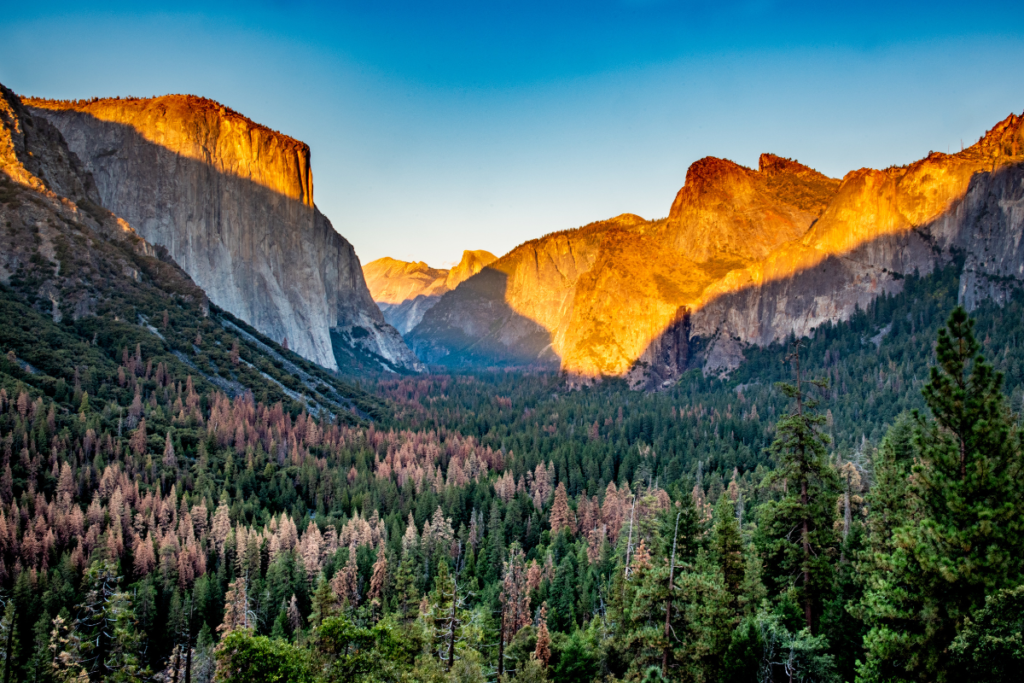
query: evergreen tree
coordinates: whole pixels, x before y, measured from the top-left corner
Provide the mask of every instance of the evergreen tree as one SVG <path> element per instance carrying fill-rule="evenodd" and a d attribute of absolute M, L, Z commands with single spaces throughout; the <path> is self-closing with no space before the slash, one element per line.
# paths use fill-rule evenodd
<path fill-rule="evenodd" d="M 776 469 L 764 479 L 764 488 L 782 488 L 782 499 L 766 503 L 761 509 L 759 531 L 771 574 L 777 589 L 791 592 L 795 601 L 802 605 L 806 628 L 813 632 L 822 603 L 832 589 L 832 563 L 836 558 L 837 540 L 833 529 L 834 503 L 838 489 L 837 477 L 827 458 L 826 448 L 831 439 L 823 430 L 825 417 L 814 412 L 818 402 L 806 399 L 800 365 L 800 344 L 795 344 L 795 350 L 789 357 L 795 370 L 795 384 L 778 383 L 777 387 L 794 402 L 793 411 L 779 419 L 770 451 L 776 462 Z M 825 387 L 825 381 L 811 381 L 812 385 Z"/>
<path fill-rule="evenodd" d="M 917 416 L 914 442 L 920 458 L 907 485 L 909 511 L 893 534 L 893 549 L 887 553 L 883 544 L 865 598 L 864 617 L 872 627 L 866 638 L 867 658 L 859 673 L 864 681 L 899 680 L 949 680 L 951 673 L 950 646 L 973 611 L 983 607 L 986 595 L 1020 584 L 1024 556 L 1024 485 L 1019 437 L 1001 392 L 1002 378 L 983 357 L 973 333 L 974 323 L 962 308 L 955 309 L 939 334 L 936 352 L 938 363 L 922 391 L 934 419 Z"/>
<path fill-rule="evenodd" d="M 143 635 L 139 631 L 129 595 L 119 589 L 120 578 L 113 562 L 95 561 L 83 577 L 86 585 L 83 601 L 77 608 L 78 615 L 56 644 L 60 648 L 55 658 L 60 664 L 59 670 L 74 675 L 83 670 L 87 671 L 90 680 L 117 681 L 138 681 L 147 675 L 141 655 L 144 646 Z"/>
<path fill-rule="evenodd" d="M 413 551 L 409 551 L 404 554 L 395 577 L 395 583 L 392 609 L 401 620 L 409 621 L 415 618 L 418 610 L 419 600 L 419 594 L 416 583 L 416 578 L 414 573 L 415 565 L 415 559 Z"/>
<path fill-rule="evenodd" d="M 3 683 L 10 683 L 13 679 L 15 664 L 19 657 L 19 644 L 17 634 L 15 604 L 13 600 L 8 599 L 5 605 L 3 615 L 0 621 L 0 658 L 3 662 Z"/>
<path fill-rule="evenodd" d="M 490 518 L 487 529 L 487 563 L 485 575 L 485 580 L 490 583 L 499 580 L 502 575 L 504 560 L 505 543 L 502 518 L 498 502 L 496 501 L 492 504 Z"/>
<path fill-rule="evenodd" d="M 713 557 L 721 569 L 726 588 L 732 596 L 734 610 L 738 605 L 738 600 L 743 594 L 745 567 L 742 539 L 735 515 L 735 506 L 727 494 L 723 494 L 719 499 L 715 509 L 715 521 L 712 529 L 710 549 Z"/>
<path fill-rule="evenodd" d="M 317 585 L 312 597 L 312 610 L 309 620 L 311 626 L 316 627 L 326 618 L 334 615 L 336 611 L 337 597 L 332 590 L 329 583 L 322 573 L 317 579 Z"/>
<path fill-rule="evenodd" d="M 576 606 L 578 575 L 578 564 L 575 558 L 571 553 L 567 553 L 560 563 L 555 573 L 555 577 L 552 583 L 550 601 L 550 610 L 548 614 L 548 623 L 550 628 L 557 632 L 569 632 L 574 628 L 576 620 Z"/>

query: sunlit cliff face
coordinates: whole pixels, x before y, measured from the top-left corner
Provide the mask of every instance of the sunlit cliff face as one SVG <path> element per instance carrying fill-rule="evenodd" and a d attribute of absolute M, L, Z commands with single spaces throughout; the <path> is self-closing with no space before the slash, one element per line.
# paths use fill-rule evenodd
<path fill-rule="evenodd" d="M 28 109 L 55 125 L 95 179 L 103 205 L 125 217 L 147 241 L 163 247 L 216 304 L 297 353 L 327 368 L 338 369 L 339 352 L 348 363 L 349 347 L 358 346 L 357 363 L 367 355 L 386 368 L 418 368 L 418 364 L 396 331 L 388 326 L 367 291 L 355 250 L 315 207 L 309 149 L 304 143 L 266 128 L 213 101 L 183 94 L 147 99 L 103 99 L 71 102 L 27 99 Z"/>
<path fill-rule="evenodd" d="M 185 158 L 203 163 L 220 172 L 248 180 L 313 209 L 313 185 L 309 147 L 304 143 L 260 125 L 214 101 L 190 95 L 168 95 L 156 98 L 110 98 L 70 102 L 32 98 L 22 98 L 27 106 L 58 111 L 73 111 L 85 113 L 100 121 L 127 126 L 148 141 Z"/>
<path fill-rule="evenodd" d="M 545 353 L 556 353 L 563 371 L 578 377 L 625 376 L 639 383 L 646 363 L 653 363 L 667 332 L 691 316 L 703 326 L 697 333 L 714 335 L 726 328 L 741 342 L 766 343 L 791 333 L 805 334 L 818 324 L 847 317 L 854 308 L 882 292 L 900 288 L 896 273 L 913 272 L 912 259 L 899 266 L 902 255 L 886 253 L 901 248 L 893 240 L 956 210 L 974 175 L 1024 160 L 1024 131 L 1019 117 L 1009 116 L 974 146 L 954 155 L 933 154 L 909 166 L 881 171 L 863 169 L 851 172 L 840 182 L 795 162 L 765 154 L 755 171 L 726 160 L 705 157 L 692 165 L 666 219 L 651 222 L 629 214 L 583 228 L 557 233 L 521 245 L 488 267 L 504 281 L 503 301 L 521 321 L 493 315 L 476 304 L 472 314 L 458 312 L 458 298 L 451 294 L 427 314 L 413 336 L 435 334 L 442 325 L 459 328 L 471 337 L 484 329 L 493 348 L 511 347 L 528 338 L 515 330 L 532 321 L 550 335 L 550 346 L 533 350 L 542 361 Z M 747 318 L 724 311 L 713 321 L 700 318 L 704 310 L 727 297 L 786 281 L 836 257 L 849 264 L 839 285 L 851 289 L 826 302 L 774 300 L 777 311 L 744 311 Z M 674 343 L 687 344 L 683 333 Z"/>
<path fill-rule="evenodd" d="M 363 266 L 363 273 L 371 295 L 375 301 L 381 304 L 397 305 L 420 296 L 434 297 L 443 295 L 497 260 L 496 256 L 484 250 L 467 250 L 458 264 L 451 269 L 432 268 L 423 262 L 407 262 L 387 257 L 375 260 Z"/>

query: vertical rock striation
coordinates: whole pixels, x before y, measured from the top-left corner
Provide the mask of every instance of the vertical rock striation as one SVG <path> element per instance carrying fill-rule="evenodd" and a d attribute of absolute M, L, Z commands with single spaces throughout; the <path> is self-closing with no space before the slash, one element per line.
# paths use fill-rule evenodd
<path fill-rule="evenodd" d="M 215 102 L 192 96 L 171 95 L 152 99 L 104 99 L 76 102 L 25 99 L 33 113 L 55 125 L 95 179 L 102 204 L 126 219 L 147 241 L 166 247 L 174 259 L 217 304 L 296 352 L 332 370 L 355 361 L 396 369 L 416 369 L 417 361 L 371 300 L 355 251 L 314 205 L 309 146 L 259 125 Z"/>

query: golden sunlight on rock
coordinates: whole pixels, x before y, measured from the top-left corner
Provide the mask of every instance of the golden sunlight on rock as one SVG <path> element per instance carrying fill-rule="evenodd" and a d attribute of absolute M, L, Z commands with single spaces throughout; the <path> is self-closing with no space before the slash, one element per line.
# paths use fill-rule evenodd
<path fill-rule="evenodd" d="M 304 143 L 260 125 L 214 101 L 190 95 L 168 95 L 156 98 L 104 98 L 85 101 L 66 101 L 24 98 L 26 106 L 42 109 L 80 112 L 101 121 L 129 127 L 146 140 L 191 160 L 206 164 L 220 172 L 248 180 L 313 209 L 313 185 L 309 147 Z"/>
<path fill-rule="evenodd" d="M 626 376 L 634 386 L 651 386 L 676 377 L 692 359 L 690 339 L 701 337 L 705 372 L 726 371 L 742 359 L 741 344 L 767 344 L 791 334 L 807 334 L 822 323 L 844 319 L 883 292 L 899 291 L 903 274 L 926 272 L 948 258 L 964 235 L 964 203 L 975 178 L 994 178 L 1000 168 L 1021 162 L 1024 143 L 1021 118 L 1011 115 L 973 146 L 953 156 L 934 153 L 907 167 L 852 171 L 840 182 L 793 161 L 765 153 L 756 172 L 723 159 L 705 158 L 693 163 L 666 219 L 648 221 L 628 214 L 573 230 L 558 232 L 520 245 L 438 302 L 409 336 L 414 347 L 428 362 L 495 358 L 520 363 L 558 363 L 562 371 L 586 381 L 602 376 Z"/>

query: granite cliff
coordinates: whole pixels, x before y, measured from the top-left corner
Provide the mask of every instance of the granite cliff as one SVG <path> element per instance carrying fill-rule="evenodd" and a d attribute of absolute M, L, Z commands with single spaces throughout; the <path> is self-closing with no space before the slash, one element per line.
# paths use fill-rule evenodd
<path fill-rule="evenodd" d="M 395 329 L 388 325 L 369 295 L 356 253 L 314 204 L 309 146 L 262 126 L 211 100 L 190 96 L 172 95 L 149 99 L 100 99 L 73 102 L 24 99 L 35 119 L 47 121 L 57 129 L 94 179 L 100 203 L 126 220 L 147 241 L 163 247 L 217 305 L 310 360 L 333 370 L 345 366 L 381 367 L 394 370 L 416 369 L 420 366 Z"/>
<path fill-rule="evenodd" d="M 385 257 L 366 264 L 363 268 L 363 273 L 372 298 L 383 312 L 385 320 L 404 334 L 410 332 L 420 321 L 425 313 L 444 295 L 497 259 L 493 254 L 484 250 L 466 250 L 458 264 L 451 269 L 435 269 L 422 262 L 407 262 Z"/>
<path fill-rule="evenodd" d="M 852 171 L 841 180 L 829 178 L 797 162 L 770 154 L 761 155 L 757 171 L 712 156 L 693 163 L 666 219 L 650 221 L 627 215 L 523 243 L 449 294 L 445 294 L 406 338 L 424 361 L 451 364 L 552 364 L 582 381 L 608 375 L 625 376 L 633 386 L 651 388 L 670 383 L 689 367 L 702 367 L 706 373 L 725 373 L 742 361 L 744 345 L 765 345 L 794 335 L 807 335 L 823 323 L 844 319 L 882 293 L 900 291 L 904 275 L 928 272 L 962 254 L 961 300 L 969 307 L 986 298 L 1001 300 L 1024 279 L 1024 124 L 1013 114 L 989 131 L 978 143 L 956 154 L 932 154 L 906 167 Z"/>
<path fill-rule="evenodd" d="M 58 395 L 72 384 L 81 397 L 81 417 L 100 415 L 89 408 L 89 395 L 108 412 L 115 395 L 145 397 L 141 413 L 153 423 L 187 424 L 201 392 L 215 390 L 233 397 L 246 396 L 268 404 L 280 403 L 288 409 L 332 416 L 345 424 L 382 414 L 383 404 L 326 370 L 284 349 L 240 320 L 210 302 L 201 288 L 171 259 L 166 249 L 147 242 L 122 218 L 104 208 L 94 178 L 66 144 L 59 130 L 24 106 L 18 96 L 0 84 L 0 249 L 0 346 L 8 363 L 7 378 L 30 391 Z M 95 393 L 100 377 L 108 383 Z"/>

